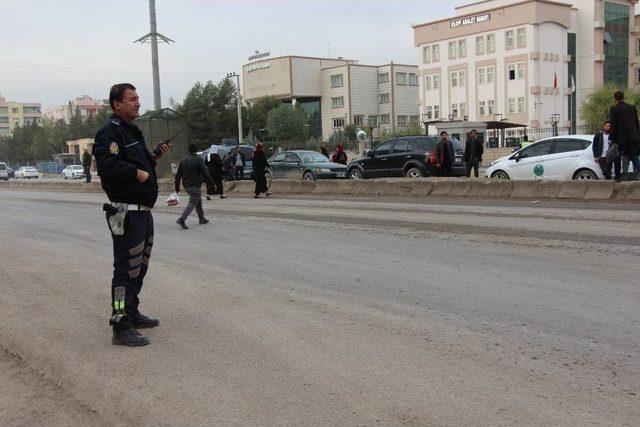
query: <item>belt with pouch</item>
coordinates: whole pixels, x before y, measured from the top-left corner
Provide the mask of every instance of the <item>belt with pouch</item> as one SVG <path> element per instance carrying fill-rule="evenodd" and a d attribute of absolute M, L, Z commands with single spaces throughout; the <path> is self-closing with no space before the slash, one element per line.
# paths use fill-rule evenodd
<path fill-rule="evenodd" d="M 130 211 L 149 211 L 152 209 L 148 207 L 143 205 L 137 204 L 126 204 L 127 210 Z M 119 203 L 111 203 L 111 205 L 117 208 L 118 204 Z"/>

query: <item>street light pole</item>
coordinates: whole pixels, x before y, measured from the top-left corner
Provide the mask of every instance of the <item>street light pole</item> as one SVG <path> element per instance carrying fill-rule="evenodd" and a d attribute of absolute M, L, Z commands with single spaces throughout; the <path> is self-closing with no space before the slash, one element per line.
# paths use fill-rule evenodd
<path fill-rule="evenodd" d="M 558 124 L 560 115 L 556 113 L 554 113 L 553 115 L 552 113 L 550 120 L 552 127 L 552 132 L 554 137 L 557 136 L 558 136 Z"/>
<path fill-rule="evenodd" d="M 239 74 L 235 73 L 227 73 L 227 78 L 236 77 L 237 99 L 237 103 L 238 125 L 238 144 L 241 145 L 243 141 L 242 121 L 241 108 L 241 100 L 240 85 Z"/>

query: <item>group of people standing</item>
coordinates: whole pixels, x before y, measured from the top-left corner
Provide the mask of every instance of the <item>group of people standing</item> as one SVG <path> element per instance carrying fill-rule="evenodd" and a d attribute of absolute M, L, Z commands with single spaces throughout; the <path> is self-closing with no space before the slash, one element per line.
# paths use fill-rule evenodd
<path fill-rule="evenodd" d="M 438 175 L 444 177 L 451 176 L 453 165 L 455 161 L 455 149 L 446 131 L 440 132 L 440 141 L 436 144 L 435 153 L 436 166 L 438 170 Z M 469 177 L 473 169 L 475 177 L 479 177 L 479 167 L 482 161 L 482 157 L 484 150 L 482 142 L 478 137 L 478 133 L 475 129 L 470 132 L 469 137 L 466 142 L 463 159 L 466 166 L 466 176 Z"/>

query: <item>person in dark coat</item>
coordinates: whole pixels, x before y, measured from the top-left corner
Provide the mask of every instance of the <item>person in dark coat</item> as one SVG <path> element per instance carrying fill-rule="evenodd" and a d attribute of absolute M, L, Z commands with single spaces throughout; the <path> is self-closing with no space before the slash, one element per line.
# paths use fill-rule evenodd
<path fill-rule="evenodd" d="M 268 196 L 272 194 L 268 190 L 266 176 L 266 169 L 268 164 L 264 150 L 264 144 L 258 143 L 254 152 L 252 161 L 253 175 L 255 182 L 256 182 L 254 194 L 254 198 L 261 198 L 260 194 L 264 193 Z"/>
<path fill-rule="evenodd" d="M 320 150 L 321 150 L 321 154 L 322 154 L 329 159 L 330 157 L 330 156 L 327 150 L 326 146 L 323 145 Z"/>
<path fill-rule="evenodd" d="M 639 156 L 640 152 L 640 124 L 638 118 L 638 113 L 636 107 L 624 102 L 624 95 L 622 91 L 615 91 L 614 96 L 616 104 L 611 107 L 609 117 L 611 125 L 610 138 L 610 142 L 616 143 L 620 153 L 622 162 L 622 176 L 626 180 L 633 179 L 637 176 L 640 166 Z M 633 163 L 633 168 L 634 178 L 628 177 L 628 171 L 629 163 Z"/>
<path fill-rule="evenodd" d="M 483 146 L 482 142 L 478 139 L 478 135 L 477 130 L 473 129 L 471 132 L 469 137 L 466 142 L 464 154 L 464 160 L 466 164 L 466 176 L 470 177 L 471 171 L 473 168 L 475 177 L 479 177 L 479 166 L 482 161 L 483 150 Z"/>
<path fill-rule="evenodd" d="M 219 194 L 221 199 L 228 197 L 224 193 L 223 178 L 225 171 L 225 167 L 223 162 L 219 154 L 219 147 L 216 145 L 212 145 L 209 150 L 209 154 L 207 157 L 206 164 L 208 168 L 212 178 L 216 186 L 216 190 L 213 194 Z M 206 199 L 211 199 L 208 195 Z"/>
<path fill-rule="evenodd" d="M 83 165 L 84 172 L 86 179 L 85 183 L 90 183 L 91 181 L 91 169 L 90 171 L 92 161 L 92 157 L 90 153 L 85 148 L 84 153 L 82 159 L 82 167 Z"/>
<path fill-rule="evenodd" d="M 437 143 L 435 151 L 437 161 L 436 166 L 438 169 L 438 175 L 444 177 L 451 176 L 452 168 L 454 161 L 454 150 L 453 145 L 448 138 L 448 134 L 445 130 L 440 133 L 441 140 Z"/>
<path fill-rule="evenodd" d="M 595 135 L 593 139 L 592 148 L 594 159 L 599 165 L 602 170 L 603 174 L 607 180 L 611 180 L 611 174 L 612 164 L 614 167 L 615 177 L 618 181 L 620 179 L 621 165 L 620 163 L 621 159 L 619 155 L 615 157 L 612 163 L 607 160 L 607 152 L 612 144 L 610 141 L 610 131 L 611 125 L 609 121 L 606 121 L 602 130 Z"/>
<path fill-rule="evenodd" d="M 175 178 L 175 192 L 178 193 L 180 189 L 180 183 L 182 180 L 182 184 L 189 196 L 189 201 L 180 217 L 176 222 L 184 230 L 188 229 L 185 222 L 187 218 L 195 208 L 199 219 L 199 224 L 206 224 L 210 221 L 205 218 L 202 206 L 201 188 L 203 181 L 207 183 L 207 194 L 212 194 L 215 190 L 215 184 L 203 160 L 197 153 L 198 149 L 195 144 L 190 144 L 188 147 L 189 154 L 180 162 Z"/>

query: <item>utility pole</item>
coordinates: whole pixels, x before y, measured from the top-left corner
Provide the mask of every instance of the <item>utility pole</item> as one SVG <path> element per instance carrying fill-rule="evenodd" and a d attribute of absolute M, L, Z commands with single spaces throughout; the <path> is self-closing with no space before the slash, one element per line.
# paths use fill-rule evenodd
<path fill-rule="evenodd" d="M 158 41 L 166 43 L 175 43 L 173 40 L 157 32 L 156 17 L 155 4 L 155 0 L 149 0 L 150 32 L 133 43 L 151 43 L 153 83 L 154 97 L 154 110 L 159 111 L 161 108 L 160 80 L 158 53 Z"/>
<path fill-rule="evenodd" d="M 235 73 L 227 73 L 227 78 L 236 77 L 237 99 L 237 103 L 238 125 L 238 143 L 240 146 L 243 142 L 242 120 L 241 111 L 241 97 L 239 79 L 239 74 Z"/>

